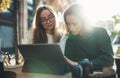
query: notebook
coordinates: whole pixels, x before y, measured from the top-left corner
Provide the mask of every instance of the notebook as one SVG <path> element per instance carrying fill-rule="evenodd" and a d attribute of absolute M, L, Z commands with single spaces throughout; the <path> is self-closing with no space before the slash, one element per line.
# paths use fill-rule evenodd
<path fill-rule="evenodd" d="M 64 68 L 66 63 L 63 55 L 60 48 L 59 44 L 51 44 L 43 43 L 41 44 L 28 44 L 18 45 L 18 47 L 25 60 L 25 62 L 23 66 L 22 72 L 35 73 L 50 74 L 56 74 L 63 75 L 64 73 Z"/>

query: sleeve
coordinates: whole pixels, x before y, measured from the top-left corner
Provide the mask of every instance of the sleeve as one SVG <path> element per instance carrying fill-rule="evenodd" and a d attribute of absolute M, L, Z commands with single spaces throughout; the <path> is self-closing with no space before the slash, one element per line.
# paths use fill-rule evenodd
<path fill-rule="evenodd" d="M 111 40 L 107 32 L 104 28 L 101 28 L 95 32 L 97 32 L 96 38 L 97 36 L 97 43 L 98 41 L 97 46 L 98 50 L 97 50 L 99 53 L 100 54 L 98 58 L 97 56 L 97 58 L 92 60 L 93 65 L 95 66 L 99 66 L 102 67 L 100 66 L 105 67 L 109 67 L 113 66 L 114 60 L 113 56 L 113 52 L 111 42 Z"/>
<path fill-rule="evenodd" d="M 64 55 L 68 58 L 72 60 L 74 59 L 74 55 L 73 54 L 74 50 L 73 49 L 75 48 L 70 48 L 74 45 L 72 45 L 74 41 L 71 41 L 70 37 L 68 37 L 66 41 L 65 50 L 65 54 Z"/>
<path fill-rule="evenodd" d="M 68 35 L 63 35 L 59 42 L 61 50 L 62 50 L 63 56 L 65 52 L 65 51 L 66 39 L 67 41 Z"/>

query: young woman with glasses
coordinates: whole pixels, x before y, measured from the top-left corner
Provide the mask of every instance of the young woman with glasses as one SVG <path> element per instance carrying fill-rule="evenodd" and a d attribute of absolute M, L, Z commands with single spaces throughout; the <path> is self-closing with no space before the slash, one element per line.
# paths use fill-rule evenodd
<path fill-rule="evenodd" d="M 54 10 L 49 6 L 45 5 L 41 6 L 40 5 L 37 9 L 35 16 L 34 15 L 33 26 L 35 27 L 33 37 L 33 43 L 54 43 L 59 42 L 60 38 L 61 38 L 60 33 L 59 33 L 57 28 L 58 26 L 57 19 L 56 18 L 56 14 Z"/>

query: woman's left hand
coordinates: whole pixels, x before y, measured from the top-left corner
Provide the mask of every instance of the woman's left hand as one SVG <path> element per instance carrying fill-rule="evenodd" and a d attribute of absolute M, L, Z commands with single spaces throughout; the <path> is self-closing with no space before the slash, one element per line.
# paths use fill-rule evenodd
<path fill-rule="evenodd" d="M 106 75 L 110 75 L 116 72 L 114 70 L 112 67 L 105 67 L 107 68 L 103 68 L 103 74 Z"/>
<path fill-rule="evenodd" d="M 72 66 L 78 65 L 78 62 L 73 61 L 69 59 L 65 56 L 64 57 L 69 65 Z"/>

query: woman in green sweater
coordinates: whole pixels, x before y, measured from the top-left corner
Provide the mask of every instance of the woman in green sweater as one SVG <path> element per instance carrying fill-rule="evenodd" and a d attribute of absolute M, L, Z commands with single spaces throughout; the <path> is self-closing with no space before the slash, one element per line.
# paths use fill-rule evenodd
<path fill-rule="evenodd" d="M 67 62 L 71 67 L 73 72 L 72 71 L 73 78 L 78 78 L 77 73 L 76 75 L 75 71 L 76 73 L 75 68 L 76 70 L 80 69 L 81 71 L 78 71 L 81 73 L 80 77 L 82 74 L 82 69 L 81 67 L 83 67 L 83 74 L 82 78 L 89 78 L 88 75 L 91 72 L 98 71 L 96 70 L 101 70 L 102 72 L 101 76 L 102 75 L 111 75 L 113 72 L 112 68 L 114 64 L 113 52 L 111 44 L 111 41 L 109 36 L 104 28 L 92 27 L 90 29 L 90 27 L 89 23 L 88 25 L 84 16 L 83 10 L 81 6 L 77 4 L 74 4 L 65 10 L 64 15 L 64 19 L 68 29 L 69 35 L 68 34 L 68 39 L 66 41 L 65 54 L 65 58 Z M 86 28 L 89 26 L 89 29 Z"/>

